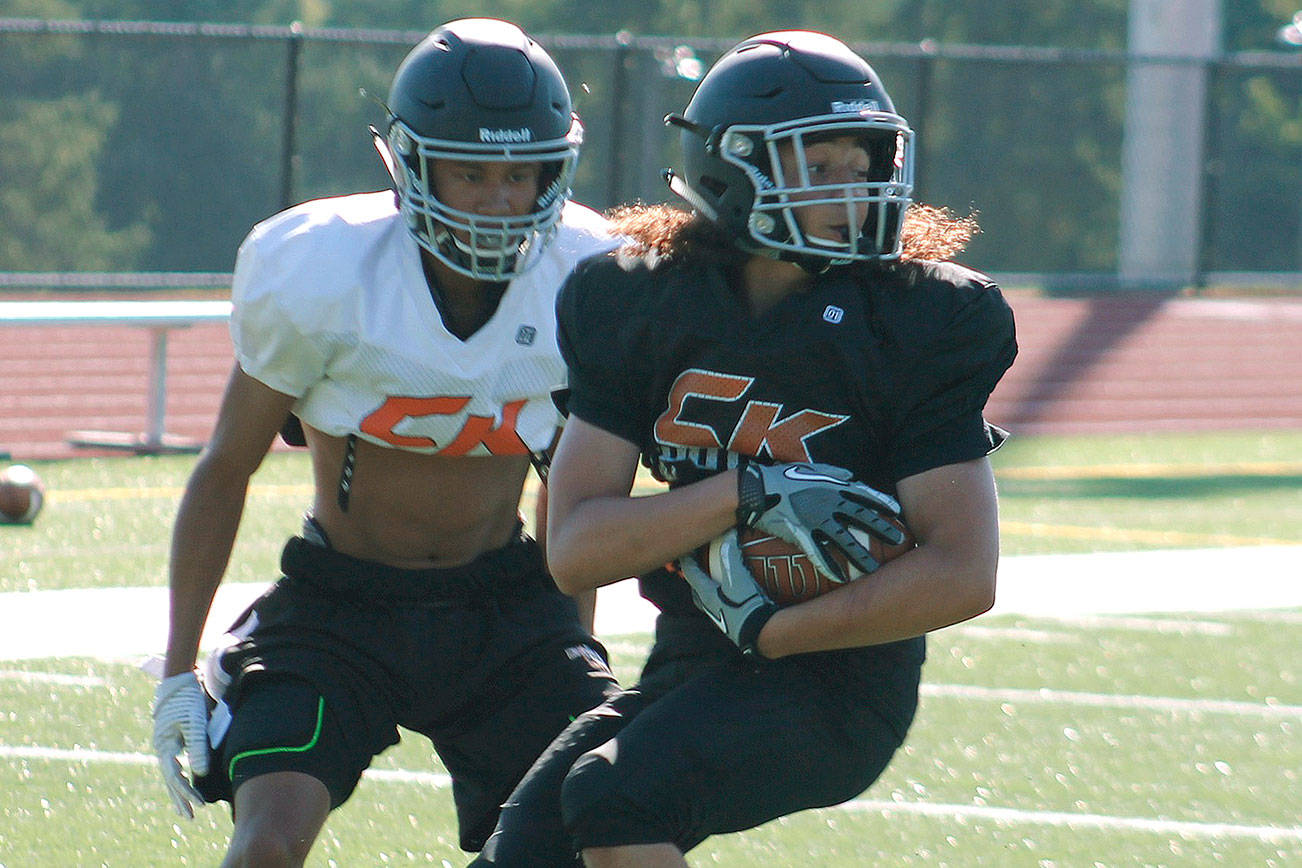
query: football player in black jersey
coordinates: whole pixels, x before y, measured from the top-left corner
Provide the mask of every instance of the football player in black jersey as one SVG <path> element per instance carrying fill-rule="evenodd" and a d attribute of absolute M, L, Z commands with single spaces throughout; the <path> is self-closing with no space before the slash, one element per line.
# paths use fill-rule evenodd
<path fill-rule="evenodd" d="M 499 865 L 633 865 L 685 865 L 683 854 L 713 834 L 742 830 L 802 809 L 837 804 L 861 794 L 882 772 L 914 719 L 926 632 L 980 615 L 993 604 L 998 541 L 996 492 L 988 456 L 1004 435 L 982 418 L 985 401 L 1017 353 L 1011 311 L 989 278 L 951 262 L 977 228 L 972 220 L 912 203 L 913 134 L 868 64 L 835 38 L 808 31 L 753 36 L 724 55 L 704 77 L 684 114 L 666 119 L 681 130 L 683 166 L 670 185 L 691 207 L 633 206 L 616 215 L 616 228 L 631 240 L 619 253 L 588 259 L 572 276 L 559 298 L 560 340 L 570 371 L 569 418 L 551 473 L 548 557 L 558 584 L 571 593 L 635 574 L 661 613 L 640 684 L 576 720 L 549 748 L 510 799 L 479 861 Z M 814 559 L 830 545 L 861 561 L 863 552 L 840 540 L 849 524 L 872 528 L 894 515 L 897 504 L 918 545 L 865 577 L 781 609 L 767 599 L 735 554 L 713 578 L 687 553 L 749 525 L 801 544 Z M 630 497 L 640 458 L 670 489 L 661 495 Z"/>

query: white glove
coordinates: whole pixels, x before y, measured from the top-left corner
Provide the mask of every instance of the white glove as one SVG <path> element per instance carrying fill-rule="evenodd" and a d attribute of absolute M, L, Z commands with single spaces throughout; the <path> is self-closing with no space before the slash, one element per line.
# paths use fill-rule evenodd
<path fill-rule="evenodd" d="M 203 804 L 203 799 L 186 776 L 177 757 L 184 749 L 191 771 L 197 775 L 207 774 L 209 767 L 209 745 L 207 735 L 207 698 L 193 670 L 164 678 L 156 688 L 153 709 L 154 724 L 153 745 L 164 781 L 177 813 L 186 818 L 194 818 L 193 804 Z"/>

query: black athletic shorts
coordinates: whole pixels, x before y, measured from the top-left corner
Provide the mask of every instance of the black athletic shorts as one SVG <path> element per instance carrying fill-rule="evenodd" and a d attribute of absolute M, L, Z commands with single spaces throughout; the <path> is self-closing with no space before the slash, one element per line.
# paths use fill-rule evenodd
<path fill-rule="evenodd" d="M 463 849 L 478 850 L 494 825 L 500 805 L 539 753 L 574 717 L 613 694 L 617 686 L 607 666 L 605 651 L 580 624 L 574 600 L 559 592 L 546 572 L 538 544 L 524 537 L 461 568 L 402 570 L 357 560 L 299 538 L 290 539 L 281 558 L 284 577 L 254 604 L 231 631 L 244 639 L 221 653 L 220 670 L 232 679 L 222 698 L 233 714 L 229 730 L 214 751 L 213 773 L 195 782 L 208 800 L 229 799 L 243 781 L 269 772 L 298 771 L 323 781 L 335 808 L 348 798 L 373 757 L 399 740 L 398 726 L 427 735 L 451 777 Z"/>
<path fill-rule="evenodd" d="M 799 655 L 774 661 L 745 659 L 703 616 L 660 616 L 656 643 L 639 684 L 578 718 L 541 757 L 512 796 L 476 865 L 540 868 L 577 865 L 576 854 L 583 848 L 670 842 L 686 853 L 710 835 L 743 830 L 803 809 L 837 804 L 858 796 L 876 780 L 903 741 L 914 716 L 925 645 L 920 639 L 849 651 Z"/>

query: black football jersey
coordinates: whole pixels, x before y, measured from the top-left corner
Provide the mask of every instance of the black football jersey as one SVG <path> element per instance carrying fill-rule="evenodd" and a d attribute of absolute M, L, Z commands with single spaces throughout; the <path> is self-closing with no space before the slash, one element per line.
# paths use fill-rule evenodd
<path fill-rule="evenodd" d="M 559 339 L 569 370 L 568 412 L 637 445 L 651 471 L 671 485 L 724 469 L 740 455 L 781 462 L 816 461 L 847 468 L 860 480 L 892 495 L 899 480 L 941 465 L 979 458 L 998 446 L 1003 434 L 985 422 L 982 412 L 988 396 L 1014 359 L 1016 346 L 1012 313 L 997 286 L 983 275 L 953 263 L 920 263 L 884 268 L 834 268 L 816 278 L 810 291 L 790 295 L 756 318 L 721 266 L 670 264 L 654 269 L 601 255 L 579 266 L 558 299 Z"/>

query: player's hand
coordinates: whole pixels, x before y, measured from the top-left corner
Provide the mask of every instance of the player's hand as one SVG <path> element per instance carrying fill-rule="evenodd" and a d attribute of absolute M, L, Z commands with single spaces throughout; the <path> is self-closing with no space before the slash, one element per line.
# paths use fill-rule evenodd
<path fill-rule="evenodd" d="M 831 581 L 844 583 L 848 578 L 829 554 L 828 548 L 838 548 L 853 564 L 865 573 L 873 572 L 879 565 L 868 549 L 849 530 L 855 526 L 893 546 L 904 541 L 904 533 L 887 519 L 900 516 L 900 506 L 894 498 L 853 479 L 849 471 L 832 465 L 813 463 L 788 463 L 768 466 L 751 461 L 739 467 L 737 520 L 739 527 L 753 527 L 800 547 L 819 571 Z"/>
<path fill-rule="evenodd" d="M 203 804 L 203 799 L 187 778 L 177 758 L 184 750 L 192 773 L 198 775 L 208 774 L 209 750 L 207 731 L 207 699 L 194 671 L 187 671 L 163 679 L 156 688 L 153 709 L 154 724 L 153 745 L 164 781 L 176 811 L 181 817 L 194 818 L 194 804 Z"/>
<path fill-rule="evenodd" d="M 719 549 L 722 575 L 713 577 L 703 569 L 691 554 L 679 558 L 679 569 L 691 588 L 695 605 L 747 655 L 758 655 L 756 644 L 760 631 L 778 608 L 768 597 L 753 576 L 743 559 L 736 530 L 725 533 Z"/>

